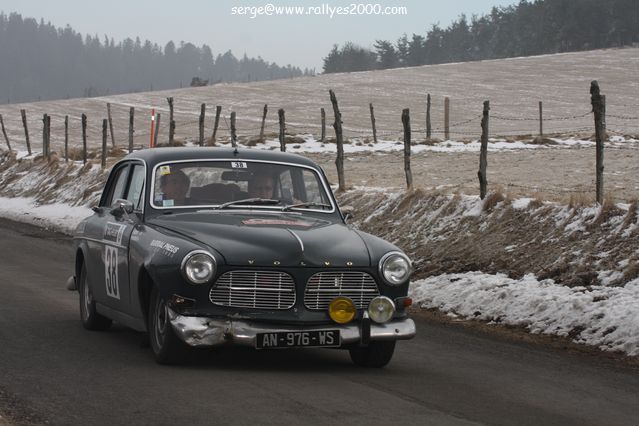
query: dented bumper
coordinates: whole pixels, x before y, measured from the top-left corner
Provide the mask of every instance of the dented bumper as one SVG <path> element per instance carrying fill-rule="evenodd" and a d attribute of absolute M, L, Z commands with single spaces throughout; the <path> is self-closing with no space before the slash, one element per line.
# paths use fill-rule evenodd
<path fill-rule="evenodd" d="M 368 323 L 364 325 L 356 322 L 344 325 L 334 324 L 327 325 L 295 326 L 263 323 L 238 319 L 183 316 L 168 308 L 170 321 L 174 331 L 178 337 L 190 346 L 197 347 L 210 347 L 226 345 L 235 345 L 256 347 L 256 335 L 263 333 L 310 331 L 320 331 L 331 329 L 340 331 L 341 344 L 345 345 L 370 341 L 380 341 L 405 340 L 413 338 L 417 332 L 414 321 L 409 318 L 393 321 L 383 324 Z"/>

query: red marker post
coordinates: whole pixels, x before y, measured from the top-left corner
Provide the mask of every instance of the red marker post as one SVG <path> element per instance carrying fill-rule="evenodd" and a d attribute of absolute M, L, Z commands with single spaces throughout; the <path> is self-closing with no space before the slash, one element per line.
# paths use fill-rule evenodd
<path fill-rule="evenodd" d="M 153 146 L 154 135 L 155 119 L 155 110 L 154 107 L 151 111 L 151 123 L 150 136 L 150 140 L 149 147 L 152 148 Z"/>

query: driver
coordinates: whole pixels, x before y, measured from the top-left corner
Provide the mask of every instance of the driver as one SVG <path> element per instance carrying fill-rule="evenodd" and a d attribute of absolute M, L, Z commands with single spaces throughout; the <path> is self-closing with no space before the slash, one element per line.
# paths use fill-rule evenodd
<path fill-rule="evenodd" d="M 258 171 L 253 174 L 248 182 L 248 197 L 253 198 L 271 199 L 275 198 L 275 180 L 273 174 L 265 171 Z"/>
<path fill-rule="evenodd" d="M 163 175 L 160 178 L 160 185 L 161 189 L 164 194 L 164 200 L 163 202 L 165 206 L 173 206 L 171 205 L 180 206 L 186 204 L 186 197 L 190 184 L 190 180 L 186 174 L 181 170 L 176 170 L 169 174 Z"/>

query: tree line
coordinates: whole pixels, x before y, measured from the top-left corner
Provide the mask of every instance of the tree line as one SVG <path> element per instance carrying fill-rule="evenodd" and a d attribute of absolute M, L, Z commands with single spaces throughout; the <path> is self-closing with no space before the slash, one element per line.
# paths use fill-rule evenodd
<path fill-rule="evenodd" d="M 112 38 L 87 35 L 84 37 L 69 26 L 57 28 L 50 23 L 23 17 L 16 13 L 0 13 L 0 103 L 11 103 L 77 97 L 88 97 L 112 94 L 165 89 L 233 81 L 254 81 L 287 78 L 310 74 L 315 71 L 291 66 L 281 66 L 261 59 L 244 56 L 239 59 L 229 50 L 214 57 L 212 49 L 206 44 L 199 47 L 191 43 L 180 42 L 178 46 L 170 40 L 163 48 L 155 43 L 128 38 L 116 44 Z"/>
<path fill-rule="evenodd" d="M 446 28 L 441 28 L 438 24 L 432 25 L 425 35 L 413 34 L 410 38 L 405 34 L 396 41 L 376 40 L 372 49 L 363 47 L 347 42 L 341 46 L 335 44 L 323 61 L 324 73 L 358 71 L 489 59 L 493 59 L 625 46 L 639 43 L 639 0 L 541 0 L 529 1 L 521 0 L 518 4 L 500 8 L 494 7 L 489 14 L 471 17 L 470 22 L 464 14 Z"/>

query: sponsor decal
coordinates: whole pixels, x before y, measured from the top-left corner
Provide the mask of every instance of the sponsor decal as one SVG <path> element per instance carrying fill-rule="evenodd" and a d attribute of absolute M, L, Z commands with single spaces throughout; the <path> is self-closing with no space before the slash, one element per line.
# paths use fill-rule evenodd
<path fill-rule="evenodd" d="M 298 220 L 269 219 L 247 219 L 242 221 L 242 224 L 247 225 L 277 225 L 290 226 L 311 227 L 313 224 L 310 222 Z"/>
<path fill-rule="evenodd" d="M 155 252 L 161 251 L 165 256 L 172 257 L 180 250 L 180 248 L 167 242 L 159 240 L 151 240 L 150 247 L 155 249 Z"/>
<path fill-rule="evenodd" d="M 108 222 L 105 227 L 104 232 L 103 239 L 107 241 L 113 242 L 121 246 L 123 234 L 126 227 L 126 225 L 119 224 Z"/>

